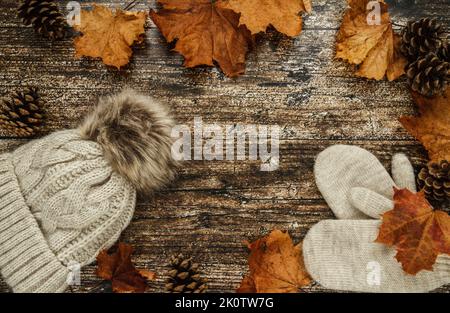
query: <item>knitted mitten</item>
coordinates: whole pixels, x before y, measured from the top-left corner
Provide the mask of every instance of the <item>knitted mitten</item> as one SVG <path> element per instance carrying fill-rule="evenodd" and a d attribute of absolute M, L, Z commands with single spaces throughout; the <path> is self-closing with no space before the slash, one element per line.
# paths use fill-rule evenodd
<path fill-rule="evenodd" d="M 322 195 L 338 219 L 357 219 L 368 218 L 365 214 L 353 207 L 350 202 L 348 197 L 351 189 L 354 187 L 365 187 L 388 198 L 392 198 L 394 182 L 383 166 L 375 156 L 367 151 L 359 147 L 342 145 L 335 145 L 324 150 L 318 156 L 314 168 L 316 183 Z M 393 176 L 402 184 L 407 184 L 411 187 L 414 186 L 410 191 L 415 191 L 414 174 L 413 170 L 407 158 L 403 155 L 396 155 L 393 160 L 393 167 L 392 165 Z"/>
<path fill-rule="evenodd" d="M 303 242 L 303 252 L 306 269 L 313 279 L 323 286 L 329 289 L 362 292 L 392 292 L 396 293 L 405 292 L 427 292 L 435 289 L 450 282 L 450 258 L 445 256 L 439 256 L 432 271 L 422 271 L 414 276 L 406 274 L 395 258 L 396 252 L 394 248 L 374 242 L 377 237 L 381 222 L 377 220 L 324 220 L 315 225 L 310 229 Z"/>
<path fill-rule="evenodd" d="M 440 256 L 435 264 L 433 272 L 423 271 L 414 276 L 405 274 L 401 266 L 395 259 L 396 249 L 375 242 L 381 222 L 372 218 L 379 219 L 384 212 L 393 208 L 392 198 L 394 186 L 416 191 L 413 169 L 405 155 L 398 154 L 393 157 L 392 166 L 393 180 L 376 157 L 364 149 L 348 146 L 334 146 L 325 150 L 318 156 L 315 167 L 315 173 L 318 187 L 332 210 L 340 220 L 329 220 L 320 222 L 311 228 L 303 242 L 303 252 L 306 267 L 311 276 L 324 287 L 340 290 L 370 292 L 422 292 L 432 290 L 450 282 L 450 257 Z M 350 217 L 355 220 L 343 220 Z"/>

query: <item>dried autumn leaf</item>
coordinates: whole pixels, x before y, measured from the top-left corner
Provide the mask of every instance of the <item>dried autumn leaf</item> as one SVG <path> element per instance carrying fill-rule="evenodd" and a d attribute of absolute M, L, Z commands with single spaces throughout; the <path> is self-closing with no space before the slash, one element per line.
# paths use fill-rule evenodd
<path fill-rule="evenodd" d="M 227 76 L 235 77 L 245 72 L 245 59 L 251 43 L 251 37 L 249 31 L 244 27 L 239 25 L 239 15 L 229 9 L 223 8 L 223 1 L 199 0 L 186 1 L 182 0 L 158 0 L 163 7 L 159 12 L 151 11 L 150 16 L 168 42 L 177 41 L 174 50 L 183 55 L 185 59 L 184 66 L 191 68 L 201 65 L 214 66 L 215 61 Z"/>
<path fill-rule="evenodd" d="M 438 162 L 441 160 L 450 160 L 450 88 L 448 88 L 443 96 L 431 98 L 427 98 L 417 93 L 413 92 L 413 98 L 418 106 L 420 115 L 418 117 L 410 116 L 404 116 L 399 119 L 401 123 L 408 132 L 423 144 L 423 146 L 427 149 L 431 162 Z"/>
<path fill-rule="evenodd" d="M 240 14 L 240 24 L 245 26 L 250 30 L 252 34 L 256 34 L 260 32 L 265 32 L 267 28 L 271 25 L 278 31 L 292 37 L 299 35 L 302 29 L 302 18 L 300 14 L 302 12 L 310 13 L 312 9 L 311 0 L 286 0 L 282 1 L 276 0 L 228 0 L 224 2 L 224 6 Z"/>
<path fill-rule="evenodd" d="M 413 193 L 407 189 L 395 189 L 394 198 L 394 209 L 383 214 L 382 219 L 382 224 L 376 242 L 382 243 L 392 246 L 396 246 L 397 250 L 396 258 L 402 265 L 403 270 L 407 273 L 413 275 L 417 274 L 420 270 L 432 270 L 435 262 L 438 255 L 442 253 L 450 254 L 450 217 L 446 212 L 433 209 L 426 199 L 423 192 Z"/>
<path fill-rule="evenodd" d="M 144 271 L 137 271 L 131 260 L 133 249 L 131 246 L 123 243 L 119 243 L 117 251 L 109 255 L 106 250 L 101 251 L 97 257 L 97 261 L 98 265 L 96 273 L 101 278 L 112 281 L 112 288 L 114 292 L 122 293 L 139 292 L 144 292 L 147 287 L 147 279 L 152 280 L 155 276 L 150 273 L 152 272 Z"/>
<path fill-rule="evenodd" d="M 128 64 L 132 54 L 132 49 L 129 47 L 136 42 L 140 44 L 143 40 L 144 26 L 147 16 L 147 12 L 129 12 L 118 9 L 114 12 L 105 6 L 93 4 L 93 11 L 81 10 L 81 24 L 74 27 L 83 34 L 79 37 L 75 38 L 74 43 L 76 51 L 76 57 L 86 56 L 96 58 L 101 58 L 105 64 L 119 68 Z"/>
<path fill-rule="evenodd" d="M 243 279 L 237 292 L 256 293 L 293 293 L 298 292 L 301 287 L 308 285 L 311 281 L 306 271 L 304 266 L 301 245 L 294 246 L 291 238 L 288 233 L 283 232 L 279 230 L 273 230 L 270 234 L 249 244 L 250 254 L 248 261 L 249 262 L 250 274 Z"/>
<path fill-rule="evenodd" d="M 145 270 L 138 270 L 138 272 L 141 276 L 145 278 L 149 281 L 152 281 L 156 279 L 156 273 L 151 271 Z"/>
<path fill-rule="evenodd" d="M 255 284 L 253 280 L 250 276 L 246 276 L 242 279 L 240 287 L 238 288 L 236 292 L 241 293 L 257 293 L 256 287 Z"/>
<path fill-rule="evenodd" d="M 386 74 L 388 80 L 392 81 L 403 75 L 407 61 L 400 52 L 400 44 L 401 40 L 399 36 L 394 34 L 390 17 L 387 9 L 387 5 L 381 0 L 378 3 L 380 9 L 379 24 L 374 21 L 368 22 L 371 18 L 373 13 L 371 7 L 368 11 L 367 4 L 375 2 L 368 0 L 347 0 L 350 7 L 345 14 L 339 31 L 337 36 L 336 53 L 336 57 L 348 61 L 349 63 L 359 65 L 357 75 L 371 79 L 382 80 Z"/>

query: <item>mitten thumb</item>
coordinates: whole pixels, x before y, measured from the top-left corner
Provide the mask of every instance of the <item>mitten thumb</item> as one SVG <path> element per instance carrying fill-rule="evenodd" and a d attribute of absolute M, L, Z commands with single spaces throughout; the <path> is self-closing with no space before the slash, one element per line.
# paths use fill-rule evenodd
<path fill-rule="evenodd" d="M 365 214 L 371 217 L 376 219 L 380 219 L 382 214 L 390 210 L 394 207 L 393 201 L 381 195 L 366 188 L 355 187 L 350 190 L 350 197 L 349 201 L 353 206 Z"/>
<path fill-rule="evenodd" d="M 395 183 L 400 189 L 405 188 L 409 189 L 412 192 L 416 192 L 416 188 L 414 170 L 409 160 L 406 155 L 402 153 L 398 153 L 393 156 L 392 161 L 392 176 Z"/>

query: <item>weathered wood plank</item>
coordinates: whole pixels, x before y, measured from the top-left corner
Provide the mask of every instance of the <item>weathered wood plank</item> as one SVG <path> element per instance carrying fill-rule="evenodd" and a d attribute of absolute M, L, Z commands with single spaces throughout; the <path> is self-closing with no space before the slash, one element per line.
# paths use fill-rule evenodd
<path fill-rule="evenodd" d="M 352 67 L 333 59 L 335 34 L 345 9 L 345 0 L 314 0 L 314 13 L 306 18 L 304 30 L 300 37 L 292 39 L 273 34 L 259 37 L 257 47 L 248 57 L 246 74 L 236 79 L 228 79 L 216 68 L 186 69 L 182 67 L 182 56 L 172 52 L 152 23 L 148 23 L 145 46 L 136 47 L 131 64 L 121 71 L 108 68 L 99 61 L 73 58 L 74 50 L 69 40 L 52 44 L 34 35 L 30 29 L 21 25 L 14 15 L 17 0 L 1 0 L 0 9 L 0 95 L 27 85 L 38 85 L 42 91 L 48 113 L 47 132 L 76 126 L 80 119 L 94 104 L 98 96 L 130 86 L 168 103 L 180 123 L 191 125 L 195 116 L 202 117 L 204 123 L 215 123 L 221 126 L 237 123 L 250 124 L 279 125 L 282 129 L 280 145 L 280 169 L 269 173 L 259 171 L 260 161 L 192 161 L 184 163 L 177 180 L 166 189 L 152 196 L 140 195 L 134 219 L 120 239 L 136 246 L 135 259 L 138 266 L 154 270 L 160 275 L 151 290 L 162 291 L 166 258 L 180 251 L 193 256 L 202 266 L 210 282 L 210 289 L 217 292 L 234 291 L 247 269 L 246 261 L 247 253 L 242 241 L 255 239 L 275 227 L 289 230 L 298 243 L 311 226 L 321 220 L 334 217 L 315 186 L 313 171 L 314 158 L 326 147 L 338 143 L 360 145 L 375 153 L 388 168 L 393 152 L 406 152 L 417 166 L 425 161 L 425 150 L 403 130 L 397 119 L 401 115 L 415 113 L 404 79 L 394 82 L 375 82 L 354 77 Z M 418 1 L 414 7 L 405 7 L 409 0 L 400 0 L 403 6 L 393 11 L 395 23 L 404 24 L 408 18 L 434 16 L 450 25 L 448 0 Z M 83 269 L 82 285 L 73 291 L 87 291 L 100 282 L 95 276 L 95 265 Z M 8 137 L 8 133 L 0 132 L 0 152 L 8 151 L 27 141 Z M 110 5 L 124 4 L 126 1 L 103 0 L 94 2 Z M 315 284 L 305 290 L 309 292 L 328 291 Z M 7 286 L 0 280 L 0 291 L 7 291 Z M 144 1 L 135 8 L 145 9 Z M 450 292 L 449 286 L 437 290 Z"/>

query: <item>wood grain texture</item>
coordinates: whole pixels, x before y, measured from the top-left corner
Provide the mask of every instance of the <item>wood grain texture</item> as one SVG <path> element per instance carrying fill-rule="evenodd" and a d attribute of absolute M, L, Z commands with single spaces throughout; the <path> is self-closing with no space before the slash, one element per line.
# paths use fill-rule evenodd
<path fill-rule="evenodd" d="M 184 163 L 177 180 L 167 189 L 153 196 L 140 195 L 134 219 L 120 239 L 135 246 L 135 260 L 138 266 L 155 271 L 160 275 L 150 290 L 163 291 L 165 264 L 170 255 L 180 252 L 190 255 L 201 264 L 211 292 L 233 292 L 247 269 L 247 252 L 242 241 L 256 239 L 275 227 L 289 230 L 296 242 L 300 241 L 311 226 L 319 221 L 333 216 L 315 186 L 313 174 L 314 157 L 327 146 L 339 143 L 359 145 L 375 153 L 388 168 L 393 152 L 406 152 L 417 166 L 424 163 L 426 155 L 422 147 L 408 135 L 397 120 L 400 115 L 414 113 L 414 108 L 404 79 L 395 82 L 371 81 L 354 77 L 353 67 L 334 59 L 334 41 L 346 4 L 345 0 L 313 0 L 314 12 L 305 18 L 303 32 L 299 38 L 291 39 L 273 33 L 258 37 L 256 49 L 248 55 L 246 74 L 236 79 L 228 79 L 216 68 L 184 69 L 182 57 L 172 51 L 152 23 L 148 22 L 145 45 L 135 48 L 131 64 L 121 71 L 108 68 L 99 61 L 73 58 L 74 50 L 70 39 L 52 44 L 36 35 L 16 18 L 15 10 L 18 0 L 2 0 L 0 6 L 0 96 L 30 84 L 38 86 L 43 94 L 48 114 L 47 131 L 76 126 L 80 119 L 95 103 L 98 96 L 114 92 L 127 85 L 168 102 L 180 123 L 192 125 L 194 116 L 202 117 L 204 122 L 225 125 L 234 123 L 276 125 L 282 128 L 280 147 L 280 169 L 269 173 L 259 171 L 259 163 L 252 161 L 193 161 Z M 410 18 L 435 16 L 449 27 L 449 0 L 392 1 L 398 4 L 392 11 L 395 23 L 404 24 Z M 82 286 L 73 288 L 77 292 L 85 292 L 100 282 L 95 276 L 95 265 L 83 269 Z M 3 131 L 0 143 L 0 151 L 10 151 L 26 141 L 13 138 Z M 135 9 L 145 9 L 149 5 L 156 8 L 154 1 L 140 1 Z M 306 292 L 330 291 L 314 283 Z M 110 6 L 124 5 L 124 1 L 96 1 Z M 0 280 L 0 291 L 8 291 L 7 285 Z M 449 285 L 437 291 L 450 292 Z M 60 1 L 63 8 L 67 1 Z M 83 7 L 91 4 L 83 1 Z"/>

